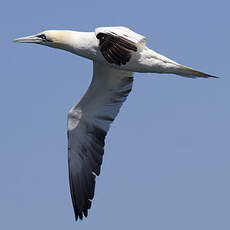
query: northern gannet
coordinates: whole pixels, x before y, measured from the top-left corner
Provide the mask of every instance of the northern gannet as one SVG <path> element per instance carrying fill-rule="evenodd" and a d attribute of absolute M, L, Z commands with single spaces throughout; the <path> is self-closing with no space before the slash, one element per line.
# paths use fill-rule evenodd
<path fill-rule="evenodd" d="M 86 217 L 91 206 L 91 202 L 94 196 L 95 184 L 95 179 L 100 173 L 100 169 L 104 152 L 104 141 L 111 124 L 117 115 L 121 106 L 126 99 L 132 88 L 134 72 L 145 72 L 175 74 L 192 78 L 201 77 L 206 78 L 214 76 L 201 72 L 180 64 L 148 48 L 145 44 L 146 38 L 125 27 L 97 27 L 94 32 L 81 32 L 66 30 L 52 30 L 44 31 L 35 35 L 19 38 L 13 41 L 23 43 L 34 43 L 65 50 L 77 55 L 93 60 L 93 77 L 90 86 L 80 102 L 71 109 L 68 114 L 68 155 L 69 177 L 70 189 L 75 215 L 75 219 Z"/>

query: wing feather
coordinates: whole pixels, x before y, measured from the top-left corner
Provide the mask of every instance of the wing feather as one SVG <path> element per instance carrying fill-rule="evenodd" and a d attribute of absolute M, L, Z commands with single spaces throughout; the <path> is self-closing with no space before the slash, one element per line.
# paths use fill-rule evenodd
<path fill-rule="evenodd" d="M 110 33 L 115 34 L 121 37 L 124 37 L 135 43 L 140 43 L 145 44 L 146 40 L 147 40 L 146 37 L 143 36 L 133 31 L 126 27 L 120 26 L 117 26 L 113 27 L 100 27 L 95 29 L 95 32 L 96 36 L 100 33 Z"/>
<path fill-rule="evenodd" d="M 121 64 L 124 65 L 129 61 L 132 55 L 132 52 L 136 52 L 137 50 L 137 41 L 136 43 L 131 40 L 133 39 L 128 38 L 123 35 L 116 34 L 115 32 L 108 32 L 106 33 L 100 32 L 96 34 L 96 36 L 99 41 L 99 47 L 102 54 L 106 60 L 110 63 L 112 63 L 120 66 Z"/>
<path fill-rule="evenodd" d="M 91 206 L 91 202 L 94 196 L 95 186 L 95 177 L 99 175 L 104 152 L 105 138 L 110 125 L 117 115 L 122 104 L 125 100 L 132 88 L 133 77 L 133 73 L 108 67 L 94 62 L 94 69 L 93 78 L 88 90 L 79 103 L 71 109 L 68 115 L 68 154 L 69 176 L 71 194 L 76 220 L 79 218 L 81 219 L 88 216 L 88 210 Z"/>

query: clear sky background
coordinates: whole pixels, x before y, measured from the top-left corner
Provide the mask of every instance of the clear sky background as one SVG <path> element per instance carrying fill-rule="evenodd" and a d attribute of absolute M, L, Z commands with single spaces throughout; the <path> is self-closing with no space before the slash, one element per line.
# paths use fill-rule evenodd
<path fill-rule="evenodd" d="M 0 98 L 1 102 L 0 137 L 1 142 L 0 147 L 0 229 L 38 230 L 43 229 L 69 230 L 76 229 L 110 229 L 205 230 L 230 230 L 230 121 L 230 80 L 229 59 L 230 26 L 229 1 L 174 0 L 170 1 L 126 1 L 122 0 L 110 1 L 43 1 L 30 1 L 1 1 L 0 14 L 1 38 Z M 187 79 L 174 75 L 136 74 L 133 90 L 122 108 L 107 137 L 103 164 L 101 174 L 97 179 L 95 196 L 88 218 L 83 221 L 75 222 L 69 191 L 67 163 L 67 138 L 66 131 L 68 110 L 78 102 L 90 83 L 92 74 L 92 65 L 90 61 L 63 51 L 30 44 L 15 44 L 10 42 L 17 37 L 34 34 L 47 29 L 69 29 L 83 31 L 93 31 L 95 27 L 124 25 L 148 38 L 147 46 L 181 63 L 211 74 L 220 76 L 220 79 Z"/>

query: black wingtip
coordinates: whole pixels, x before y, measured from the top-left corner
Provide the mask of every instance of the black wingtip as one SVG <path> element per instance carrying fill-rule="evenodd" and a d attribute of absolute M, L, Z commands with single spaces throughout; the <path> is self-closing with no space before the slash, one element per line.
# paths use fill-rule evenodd
<path fill-rule="evenodd" d="M 221 78 L 213 75 L 211 75 L 207 74 L 206 77 L 209 78 L 213 78 L 218 79 Z"/>
<path fill-rule="evenodd" d="M 75 213 L 75 219 L 76 223 L 79 219 L 82 220 L 83 218 L 83 217 L 82 213 L 78 212 L 80 213 Z"/>
<path fill-rule="evenodd" d="M 83 214 L 82 212 L 76 213 L 75 214 L 75 219 L 76 223 L 79 219 L 82 221 L 84 216 L 86 219 L 88 216 L 88 210 L 83 210 Z"/>
<path fill-rule="evenodd" d="M 221 79 L 220 78 L 220 77 L 215 76 L 211 76 L 211 78 Z"/>

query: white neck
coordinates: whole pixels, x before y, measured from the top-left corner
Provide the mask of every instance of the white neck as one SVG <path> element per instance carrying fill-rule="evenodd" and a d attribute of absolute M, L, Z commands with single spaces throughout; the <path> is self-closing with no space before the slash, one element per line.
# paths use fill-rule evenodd
<path fill-rule="evenodd" d="M 67 30 L 65 31 L 57 31 L 57 33 L 60 33 L 58 37 L 58 40 L 54 42 L 55 43 L 48 45 L 54 48 L 64 49 L 65 50 L 83 57 L 91 59 L 95 59 L 98 45 L 98 41 L 95 36 L 95 32 L 80 32 Z"/>

